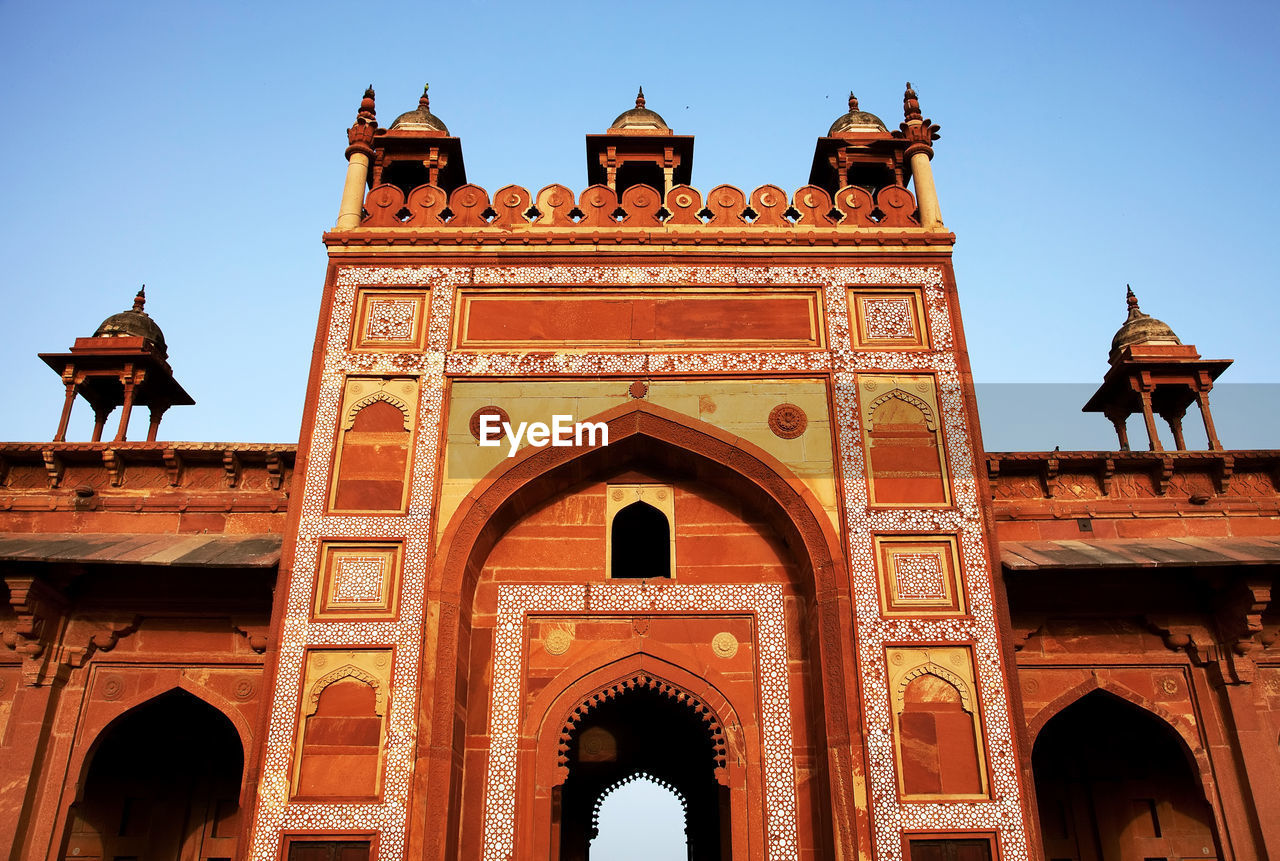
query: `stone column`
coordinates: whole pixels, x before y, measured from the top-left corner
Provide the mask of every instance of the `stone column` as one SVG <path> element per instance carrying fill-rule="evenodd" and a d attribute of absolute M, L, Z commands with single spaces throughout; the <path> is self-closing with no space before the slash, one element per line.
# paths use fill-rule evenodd
<path fill-rule="evenodd" d="M 908 81 L 904 96 L 904 122 L 902 127 L 903 135 L 911 144 L 906 151 L 914 184 L 921 227 L 932 230 L 944 229 L 930 162 L 933 154 L 932 141 L 937 139 L 939 127 L 923 117 L 916 93 Z"/>
<path fill-rule="evenodd" d="M 124 380 L 124 396 L 121 421 L 114 441 L 125 441 L 135 394 L 135 385 L 132 373 L 128 373 Z"/>
<path fill-rule="evenodd" d="M 77 394 L 77 388 L 74 382 L 66 382 L 66 395 L 58 427 L 53 441 L 60 442 L 65 440 L 70 417 Z"/>
<path fill-rule="evenodd" d="M 364 192 L 367 185 L 371 157 L 373 153 L 372 143 L 376 128 L 374 96 L 373 87 L 368 87 L 364 94 L 355 123 L 348 131 L 349 145 L 345 153 L 348 160 L 348 167 L 335 229 L 342 230 L 358 227 L 362 221 Z"/>
<path fill-rule="evenodd" d="M 100 441 L 107 421 L 114 408 L 111 404 L 93 406 L 95 421 L 91 439 L 94 443 Z"/>
<path fill-rule="evenodd" d="M 921 148 L 910 154 L 910 163 L 920 217 L 921 226 L 927 229 L 940 229 L 944 227 L 931 168 L 930 154 Z"/>
<path fill-rule="evenodd" d="M 147 441 L 152 442 L 156 440 L 159 427 L 162 417 L 168 408 L 169 404 L 152 404 L 150 407 L 150 421 L 148 430 Z"/>
<path fill-rule="evenodd" d="M 1207 437 L 1209 450 L 1218 451 L 1222 450 L 1222 446 L 1217 436 L 1209 406 L 1208 391 L 1202 389 L 1197 391 L 1197 398 Z"/>
<path fill-rule="evenodd" d="M 1187 450 L 1183 432 L 1182 423 L 1185 413 L 1185 409 L 1179 412 L 1166 412 L 1161 416 L 1169 426 L 1174 438 L 1176 450 L 1181 451 Z"/>
<path fill-rule="evenodd" d="M 1151 451 L 1164 451 L 1163 447 L 1160 441 L 1152 407 L 1152 395 L 1150 391 L 1145 390 L 1140 392 L 1144 421 L 1149 438 Z"/>
<path fill-rule="evenodd" d="M 370 164 L 369 156 L 363 152 L 357 151 L 350 154 L 340 207 L 340 211 L 335 227 L 340 230 L 358 227 L 362 217 L 364 193 Z"/>
<path fill-rule="evenodd" d="M 1108 411 L 1104 414 L 1112 423 L 1117 433 L 1120 449 L 1123 451 L 1130 451 L 1130 445 L 1127 433 L 1127 422 L 1128 414 L 1121 411 Z"/>

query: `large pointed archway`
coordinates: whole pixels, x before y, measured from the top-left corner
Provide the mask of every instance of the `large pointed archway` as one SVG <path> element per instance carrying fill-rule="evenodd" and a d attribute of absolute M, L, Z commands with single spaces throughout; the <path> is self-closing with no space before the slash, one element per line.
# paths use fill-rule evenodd
<path fill-rule="evenodd" d="M 475 653 L 476 625 L 492 625 L 488 609 L 477 623 L 475 599 L 490 551 L 514 525 L 558 495 L 599 477 L 660 470 L 694 486 L 714 488 L 755 513 L 766 524 L 793 571 L 790 621 L 800 649 L 813 662 L 795 688 L 810 756 L 804 789 L 811 797 L 802 808 L 832 812 L 819 832 L 817 851 L 856 853 L 854 776 L 860 770 L 861 748 L 849 728 L 856 723 L 856 699 L 849 687 L 854 663 L 851 640 L 852 616 L 844 562 L 830 517 L 799 478 L 766 451 L 709 425 L 646 402 L 632 402 L 593 418 L 609 425 L 609 445 L 586 449 L 551 447 L 526 450 L 492 471 L 463 501 L 444 532 L 429 581 L 430 599 L 438 611 L 439 625 L 427 633 L 427 676 L 433 677 L 436 696 L 421 724 L 429 734 L 426 759 L 418 770 L 418 789 L 454 803 L 415 805 L 423 822 L 410 833 L 446 835 L 446 840 L 420 846 L 427 858 L 444 858 L 459 853 L 462 834 L 480 832 L 485 800 L 474 731 L 489 732 L 484 723 L 488 681 L 473 674 L 493 635 L 485 632 Z M 750 826 L 764 833 L 763 817 L 758 815 Z M 454 717 L 468 715 L 466 727 Z"/>

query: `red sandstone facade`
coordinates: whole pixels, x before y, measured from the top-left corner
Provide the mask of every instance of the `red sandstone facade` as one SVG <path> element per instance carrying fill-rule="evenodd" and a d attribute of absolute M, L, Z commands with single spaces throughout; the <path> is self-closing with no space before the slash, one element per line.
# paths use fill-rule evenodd
<path fill-rule="evenodd" d="M 1133 305 L 1092 408 L 1114 417 L 1142 411 L 1153 451 L 1079 452 L 983 454 L 950 256 L 929 166 L 937 133 L 908 88 L 898 131 L 851 105 L 817 144 L 809 187 L 692 189 L 693 138 L 675 135 L 641 98 L 602 135 L 588 135 L 588 189 L 468 186 L 460 147 L 426 102 L 379 129 L 370 90 L 349 133 L 349 170 L 337 228 L 325 236 L 330 258 L 299 447 L 154 442 L 160 414 L 182 401 L 158 332 L 139 304 L 48 361 L 68 385 L 59 441 L 78 395 L 95 407 L 97 440 L 114 405 L 152 407 L 151 442 L 96 442 L 0 445 L 0 558 L 8 594 L 0 668 L 0 850 L 15 858 L 587 859 L 601 801 L 637 774 L 669 788 L 683 803 L 691 859 L 1251 859 L 1280 855 L 1280 660 L 1270 593 L 1280 555 L 1280 453 L 1221 451 L 1208 412 L 1208 393 L 1221 370 Z M 593 427 L 572 445 L 480 445 L 490 415 L 516 428 L 565 416 Z M 1181 415 L 1199 400 L 1214 452 L 1183 452 Z M 1161 448 L 1154 417 L 1169 420 L 1178 451 Z"/>

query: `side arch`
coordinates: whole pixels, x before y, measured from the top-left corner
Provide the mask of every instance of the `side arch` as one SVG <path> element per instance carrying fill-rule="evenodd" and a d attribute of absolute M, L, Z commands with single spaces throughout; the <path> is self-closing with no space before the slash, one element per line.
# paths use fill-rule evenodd
<path fill-rule="evenodd" d="M 1091 786 L 1116 786 L 1128 781 L 1145 781 L 1140 791 L 1130 790 L 1130 795 L 1152 796 L 1164 811 L 1169 804 L 1181 808 L 1185 822 L 1199 821 L 1207 831 L 1199 837 L 1192 833 L 1191 842 L 1179 849 L 1174 845 L 1163 845 L 1161 855 L 1199 854 L 1203 841 L 1228 839 L 1223 807 L 1226 802 L 1219 792 L 1207 749 L 1188 722 L 1126 686 L 1107 678 L 1089 677 L 1044 706 L 1028 724 L 1032 740 L 1032 768 L 1044 812 L 1043 799 L 1061 794 L 1063 785 L 1084 786 L 1085 816 L 1092 817 L 1095 831 L 1108 820 L 1099 813 L 1089 811 L 1089 805 L 1114 803 L 1115 797 L 1104 793 L 1100 800 L 1093 798 Z M 1113 821 L 1095 837 L 1106 845 L 1116 845 L 1124 839 Z M 1121 739 L 1117 749 L 1099 753 L 1095 748 L 1106 743 L 1099 735 Z M 1138 749 L 1139 766 L 1133 760 L 1116 772 L 1116 761 L 1124 762 L 1127 752 Z M 1169 839 L 1188 839 L 1184 828 L 1164 834 Z M 1063 825 L 1057 838 L 1071 840 L 1072 827 Z M 1164 746 L 1159 755 L 1143 748 L 1147 744 Z M 1138 836 L 1162 838 L 1158 825 L 1153 833 Z M 1097 771 L 1099 761 L 1107 763 L 1102 772 Z M 1160 778 L 1153 784 L 1153 765 Z"/>
<path fill-rule="evenodd" d="M 1064 710 L 1095 691 L 1100 691 L 1135 705 L 1169 725 L 1179 737 L 1187 755 L 1202 775 L 1209 775 L 1209 760 L 1200 738 L 1184 721 L 1155 702 L 1119 683 L 1092 676 L 1060 695 L 1040 709 L 1027 724 L 1032 748 L 1045 725 Z"/>
<path fill-rule="evenodd" d="M 230 723 L 238 736 L 247 765 L 253 742 L 252 727 L 231 701 L 179 673 L 176 682 L 161 689 L 152 689 L 117 701 L 105 721 L 96 732 L 91 743 L 87 745 L 77 745 L 74 757 L 68 768 L 68 775 L 75 775 L 72 790 L 72 801 L 81 801 L 86 777 L 94 756 L 113 727 L 118 726 L 120 720 L 136 709 L 175 691 L 181 691 L 211 707 Z M 240 803 L 244 805 L 252 788 L 242 785 Z"/>

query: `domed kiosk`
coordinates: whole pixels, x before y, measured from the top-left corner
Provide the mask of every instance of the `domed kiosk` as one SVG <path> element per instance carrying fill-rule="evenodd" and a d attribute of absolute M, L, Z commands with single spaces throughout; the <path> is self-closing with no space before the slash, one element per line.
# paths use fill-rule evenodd
<path fill-rule="evenodd" d="M 76 396 L 83 396 L 93 408 L 95 418 L 92 441 L 100 441 L 106 421 L 118 405 L 123 409 L 115 441 L 125 441 L 132 409 L 137 404 L 150 409 L 149 441 L 155 441 L 162 416 L 170 406 L 192 405 L 196 402 L 178 383 L 168 362 L 167 344 L 160 326 L 144 311 L 146 299 L 145 286 L 137 292 L 131 309 L 107 317 L 89 338 L 77 338 L 69 352 L 40 354 L 40 358 L 61 376 L 66 386 L 66 397 L 54 441 L 64 441 Z"/>
<path fill-rule="evenodd" d="M 675 134 L 660 114 L 647 107 L 644 92 L 640 87 L 633 107 L 618 115 L 605 134 L 586 136 L 588 182 L 592 185 L 605 185 L 616 192 L 619 199 L 627 188 L 642 184 L 651 186 L 663 196 L 675 185 L 688 185 L 691 180 L 694 137 Z"/>
<path fill-rule="evenodd" d="M 1166 421 L 1174 437 L 1176 451 L 1187 450 L 1181 421 L 1191 403 L 1198 403 L 1204 423 L 1208 449 L 1222 450 L 1211 416 L 1208 397 L 1214 381 L 1233 361 L 1202 359 L 1194 345 L 1184 345 L 1169 325 L 1141 311 L 1132 288 L 1127 288 L 1128 315 L 1112 340 L 1109 355 L 1109 368 L 1100 387 L 1082 409 L 1086 412 L 1101 412 L 1114 424 L 1122 450 L 1130 450 L 1126 422 L 1131 414 L 1142 412 L 1152 451 L 1164 451 L 1155 422 L 1156 414 Z"/>

